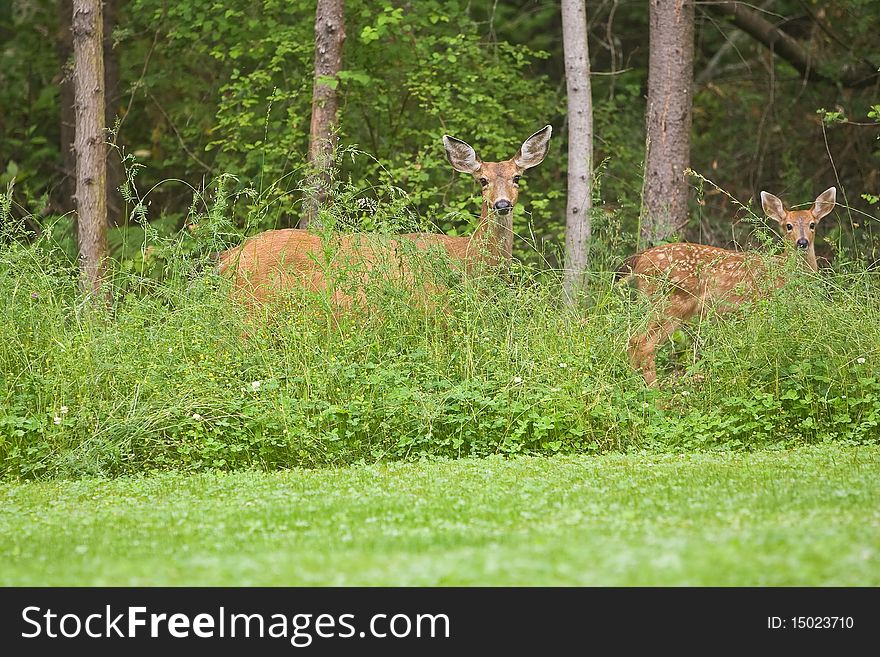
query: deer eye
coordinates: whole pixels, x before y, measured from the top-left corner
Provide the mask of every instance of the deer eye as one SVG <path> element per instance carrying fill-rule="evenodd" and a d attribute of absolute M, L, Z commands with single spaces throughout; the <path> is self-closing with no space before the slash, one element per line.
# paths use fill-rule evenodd
<path fill-rule="evenodd" d="M 481 178 L 480 177 L 479 182 L 483 187 L 487 186 L 489 181 L 485 178 Z"/>
<path fill-rule="evenodd" d="M 786 226 L 787 231 L 789 231 L 793 230 L 793 225 L 790 223 L 789 222 Z"/>
<path fill-rule="evenodd" d="M 513 177 L 513 182 L 514 184 L 518 184 L 521 178 L 522 177 L 518 175 Z"/>
<path fill-rule="evenodd" d="M 815 222 L 811 222 L 809 225 L 810 230 L 814 230 L 816 225 L 816 223 Z"/>

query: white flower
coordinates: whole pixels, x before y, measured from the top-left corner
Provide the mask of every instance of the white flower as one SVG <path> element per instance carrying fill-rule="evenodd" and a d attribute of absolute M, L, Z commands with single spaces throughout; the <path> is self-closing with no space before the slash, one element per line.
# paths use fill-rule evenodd
<path fill-rule="evenodd" d="M 173 353 L 173 351 L 172 347 L 170 347 L 168 348 L 168 352 L 169 354 Z"/>
<path fill-rule="evenodd" d="M 567 364 L 564 362 L 560 362 L 559 365 L 560 368 L 567 368 Z"/>
<path fill-rule="evenodd" d="M 60 410 L 60 414 L 63 415 L 67 414 L 69 412 L 69 408 L 66 406 L 61 406 Z"/>
<path fill-rule="evenodd" d="M 259 390 L 261 386 L 261 381 L 257 380 L 258 381 L 253 381 L 251 384 L 251 388 L 254 392 L 255 391 Z"/>
<path fill-rule="evenodd" d="M 689 396 L 690 392 L 687 390 L 685 390 L 681 392 L 682 397 L 683 396 Z"/>
<path fill-rule="evenodd" d="M 192 413 L 192 418 L 198 421 L 201 421 L 203 418 L 200 414 L 196 413 Z"/>
<path fill-rule="evenodd" d="M 59 425 L 61 424 L 62 420 L 63 419 L 59 416 L 54 416 L 53 420 L 54 424 Z"/>
<path fill-rule="evenodd" d="M 864 357 L 860 357 L 855 361 L 859 364 L 865 364 L 866 360 Z"/>

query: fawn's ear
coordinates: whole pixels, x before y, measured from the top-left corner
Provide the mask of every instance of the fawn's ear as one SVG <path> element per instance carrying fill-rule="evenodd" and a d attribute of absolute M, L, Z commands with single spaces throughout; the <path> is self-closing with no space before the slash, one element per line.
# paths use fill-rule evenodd
<path fill-rule="evenodd" d="M 447 135 L 443 135 L 443 142 L 447 158 L 454 169 L 460 172 L 473 174 L 480 169 L 481 163 L 474 150 L 470 145 L 463 141 Z"/>
<path fill-rule="evenodd" d="M 762 190 L 761 195 L 762 206 L 766 215 L 775 219 L 779 224 L 786 222 L 786 212 L 780 198 Z"/>
<path fill-rule="evenodd" d="M 518 153 L 513 159 L 515 164 L 522 169 L 527 169 L 536 166 L 542 162 L 548 152 L 550 139 L 552 131 L 552 126 L 548 125 L 542 129 L 533 134 L 524 141 Z"/>
<path fill-rule="evenodd" d="M 835 206 L 836 200 L 836 187 L 831 187 L 817 197 L 811 210 L 813 215 L 817 221 L 831 212 Z"/>

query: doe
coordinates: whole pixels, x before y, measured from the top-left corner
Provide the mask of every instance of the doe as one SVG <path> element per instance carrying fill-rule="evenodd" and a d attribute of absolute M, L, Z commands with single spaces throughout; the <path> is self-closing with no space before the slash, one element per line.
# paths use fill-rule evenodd
<path fill-rule="evenodd" d="M 219 272 L 234 275 L 234 289 L 245 294 L 253 302 L 271 301 L 280 288 L 298 287 L 316 291 L 327 290 L 326 274 L 339 265 L 347 264 L 358 269 L 362 279 L 381 263 L 391 263 L 396 268 L 391 275 L 401 279 L 409 274 L 401 261 L 401 243 L 406 240 L 422 250 L 434 247 L 442 248 L 469 272 L 482 265 L 500 265 L 512 259 L 512 212 L 518 198 L 518 185 L 522 173 L 542 162 L 548 150 L 552 129 L 549 124 L 526 139 L 512 159 L 496 162 L 482 162 L 470 144 L 447 135 L 442 138 L 447 158 L 455 170 L 472 175 L 480 183 L 483 200 L 480 221 L 474 233 L 466 238 L 424 232 L 398 235 L 393 239 L 382 241 L 365 234 L 339 234 L 331 237 L 332 243 L 317 233 L 304 229 L 284 229 L 265 231 L 220 254 Z M 347 306 L 352 302 L 351 296 L 336 291 L 333 300 L 334 305 Z M 336 255 L 332 261 L 327 260 L 328 250 Z"/>

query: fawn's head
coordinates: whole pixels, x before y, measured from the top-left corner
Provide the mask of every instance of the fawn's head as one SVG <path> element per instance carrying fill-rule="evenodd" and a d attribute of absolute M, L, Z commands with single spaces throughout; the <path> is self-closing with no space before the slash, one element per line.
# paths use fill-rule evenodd
<path fill-rule="evenodd" d="M 762 206 L 767 215 L 775 219 L 779 223 L 784 238 L 798 249 L 813 255 L 815 231 L 819 221 L 833 210 L 836 198 L 836 189 L 831 187 L 818 196 L 810 209 L 804 210 L 786 210 L 780 199 L 773 195 L 763 191 L 761 193 Z M 811 259 L 814 266 L 815 255 Z"/>
<path fill-rule="evenodd" d="M 482 162 L 472 147 L 463 141 L 447 135 L 442 136 L 447 157 L 454 169 L 460 172 L 472 174 L 481 186 L 484 203 L 488 209 L 500 214 L 509 214 L 517 202 L 519 179 L 526 169 L 536 166 L 542 162 L 548 150 L 552 127 L 547 125 L 524 141 L 517 154 L 511 159 L 500 162 Z"/>

